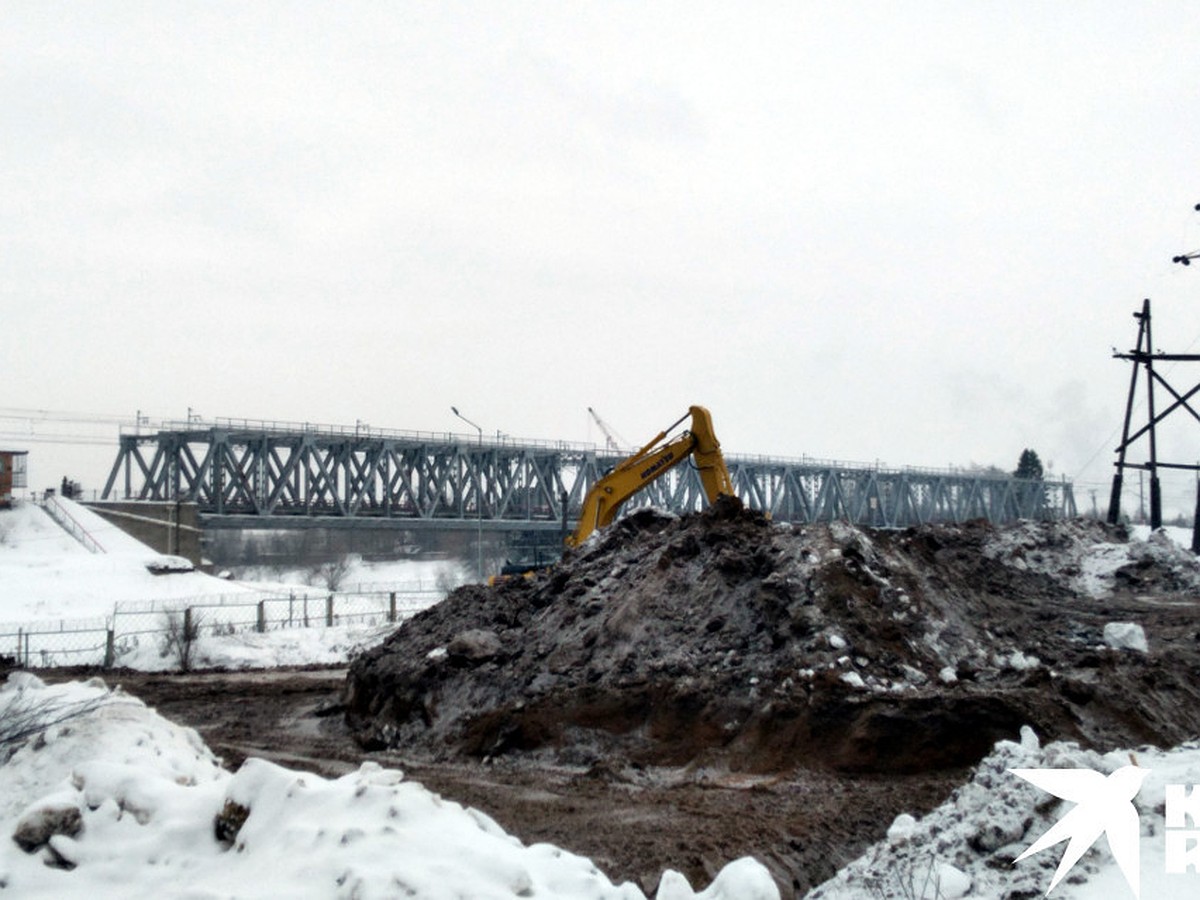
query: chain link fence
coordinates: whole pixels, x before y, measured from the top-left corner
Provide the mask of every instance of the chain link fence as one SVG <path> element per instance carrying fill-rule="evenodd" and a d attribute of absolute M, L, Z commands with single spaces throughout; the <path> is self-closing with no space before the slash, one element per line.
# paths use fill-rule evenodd
<path fill-rule="evenodd" d="M 393 625 L 435 604 L 445 596 L 446 590 L 428 583 L 414 582 L 383 585 L 357 585 L 355 590 L 318 592 L 303 587 L 287 593 L 213 595 L 181 599 L 115 603 L 112 616 L 19 623 L 0 623 L 0 656 L 25 667 L 95 666 L 111 669 L 143 641 L 152 641 L 166 650 L 182 641 L 192 642 L 201 635 L 230 636 L 243 632 L 265 633 L 285 629 Z"/>

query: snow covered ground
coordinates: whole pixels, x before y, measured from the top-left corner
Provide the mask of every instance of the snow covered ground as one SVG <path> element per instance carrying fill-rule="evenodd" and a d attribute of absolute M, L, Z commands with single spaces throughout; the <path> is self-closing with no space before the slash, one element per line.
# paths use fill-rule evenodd
<path fill-rule="evenodd" d="M 356 772 L 332 781 L 251 758 L 234 774 L 223 769 L 194 731 L 176 726 L 135 700 L 96 681 L 48 686 L 29 674 L 12 674 L 0 693 L 0 828 L 13 839 L 0 841 L 0 896 L 59 900 L 152 897 L 215 900 L 219 898 L 475 898 L 540 897 L 564 900 L 634 900 L 645 896 L 632 884 L 613 885 L 590 861 L 547 844 L 524 845 L 481 812 L 441 798 L 394 771 L 367 762 Z M 678 872 L 665 872 L 655 897 L 659 900 L 771 900 L 779 895 L 766 869 L 749 858 L 729 863 L 706 890 L 696 894 Z"/>
<path fill-rule="evenodd" d="M 162 557 L 76 502 L 59 499 L 59 503 L 91 534 L 105 552 L 92 554 L 39 507 L 27 502 L 0 512 L 0 616 L 0 621 L 28 621 L 105 616 L 117 601 L 162 600 L 221 594 L 253 594 L 255 590 L 192 570 L 155 576 L 146 566 Z"/>
<path fill-rule="evenodd" d="M 262 598 L 324 597 L 329 589 L 307 584 L 308 569 L 261 571 L 273 580 L 230 580 L 187 569 L 186 562 L 159 555 L 80 504 L 59 498 L 58 503 L 104 552 L 91 553 L 38 506 L 27 502 L 0 512 L 0 634 L 13 634 L 35 622 L 54 628 L 90 628 L 92 633 L 62 637 L 62 645 L 80 649 L 81 656 L 55 655 L 52 664 L 91 663 L 102 655 L 103 633 L 119 610 L 121 624 L 129 624 L 131 615 L 141 618 L 132 628 L 143 635 L 119 643 L 118 665 L 145 670 L 165 670 L 177 665 L 152 631 L 162 629 L 162 610 L 192 605 L 201 608 L 205 623 L 194 649 L 193 667 L 260 668 L 288 665 L 345 663 L 355 650 L 380 640 L 392 628 L 386 620 L 389 590 L 400 593 L 399 612 L 403 617 L 429 605 L 466 580 L 467 572 L 457 560 L 370 562 L 354 559 L 341 576 L 341 587 L 357 592 L 382 591 L 373 602 L 365 598 L 350 604 L 357 614 L 350 622 L 329 627 L 271 628 L 260 634 L 247 625 L 255 620 L 255 604 Z M 151 569 L 175 568 L 166 574 L 155 574 Z M 0 645 L 0 653 L 13 653 L 7 643 Z M 311 619 L 322 619 L 314 606 Z"/>
<path fill-rule="evenodd" d="M 59 498 L 59 502 L 104 550 L 101 554 L 88 551 L 34 503 L 24 502 L 0 514 L 0 621 L 54 620 L 108 615 L 115 602 L 167 601 L 242 594 L 248 597 L 304 588 L 307 570 L 263 570 L 259 580 L 234 581 L 195 571 L 176 571 L 154 575 L 146 566 L 174 557 L 163 557 L 80 504 Z M 371 563 L 356 560 L 340 579 L 344 588 L 372 584 L 419 583 L 448 590 L 462 583 L 467 573 L 456 560 Z"/>

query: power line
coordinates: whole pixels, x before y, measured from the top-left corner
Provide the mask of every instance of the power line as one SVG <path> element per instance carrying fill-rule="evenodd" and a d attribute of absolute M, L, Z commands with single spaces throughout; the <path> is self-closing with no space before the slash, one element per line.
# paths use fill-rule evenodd
<path fill-rule="evenodd" d="M 34 408 L 0 407 L 0 419 L 17 419 L 30 422 L 62 422 L 86 424 L 133 425 L 138 424 L 138 416 L 121 415 L 40 409 Z"/>
<path fill-rule="evenodd" d="M 25 433 L 16 433 L 0 432 L 0 440 L 15 443 L 33 443 L 71 445 L 86 445 L 112 447 L 119 445 L 117 437 L 106 439 L 97 436 L 81 435 L 36 435 Z"/>

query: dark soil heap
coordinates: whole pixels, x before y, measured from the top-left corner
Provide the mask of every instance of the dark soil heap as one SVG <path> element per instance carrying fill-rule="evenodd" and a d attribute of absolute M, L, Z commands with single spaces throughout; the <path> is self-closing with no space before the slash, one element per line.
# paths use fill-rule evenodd
<path fill-rule="evenodd" d="M 344 696 L 348 723 L 362 746 L 442 758 L 524 753 L 571 765 L 704 765 L 750 772 L 781 772 L 801 767 L 856 772 L 915 772 L 969 765 L 1028 723 L 1045 739 L 1068 738 L 1093 746 L 1169 745 L 1200 735 L 1200 628 L 1193 603 L 1200 572 L 1191 556 L 1162 545 L 1133 553 L 1125 532 L 1094 522 L 1029 523 L 998 530 L 983 522 L 872 533 L 841 525 L 780 526 L 732 501 L 681 519 L 648 509 L 632 513 L 559 564 L 530 580 L 461 588 L 352 663 Z M 1099 544 L 1129 556 L 1111 570 L 1100 595 L 1081 589 L 1086 561 Z M 1148 635 L 1150 653 L 1105 647 L 1104 625 L 1113 621 L 1139 623 Z"/>

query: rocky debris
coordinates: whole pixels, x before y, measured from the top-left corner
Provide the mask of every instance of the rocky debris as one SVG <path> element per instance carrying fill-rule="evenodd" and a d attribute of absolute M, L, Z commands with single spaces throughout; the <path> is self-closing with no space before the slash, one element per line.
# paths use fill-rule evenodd
<path fill-rule="evenodd" d="M 11 837 L 25 852 L 32 852 L 48 844 L 53 836 L 60 835 L 74 837 L 79 834 L 83 826 L 81 809 L 76 797 L 68 795 L 48 797 L 22 814 Z"/>
<path fill-rule="evenodd" d="M 1045 739 L 1068 738 L 1086 745 L 1174 744 L 1200 732 L 1200 633 L 1189 594 L 1200 586 L 1200 565 L 1168 541 L 1131 542 L 1126 531 L 1093 521 L 1027 522 L 1000 529 L 981 522 L 871 532 L 840 523 L 799 527 L 777 524 L 733 501 L 681 518 L 645 508 L 624 518 L 536 578 L 462 588 L 353 661 L 344 693 L 347 721 L 362 746 L 444 758 L 528 754 L 566 764 L 713 765 L 754 773 L 810 767 L 852 772 L 912 772 L 969 765 L 1028 723 Z M 1117 621 L 1138 625 L 1149 638 L 1145 653 L 1115 651 L 1105 640 L 1105 624 Z"/>
<path fill-rule="evenodd" d="M 470 629 L 456 635 L 449 643 L 445 649 L 448 658 L 466 665 L 478 664 L 501 656 L 502 645 L 498 635 L 493 631 L 481 629 Z"/>
<path fill-rule="evenodd" d="M 226 800 L 221 810 L 214 819 L 214 838 L 226 849 L 233 847 L 242 828 L 250 815 L 250 808 L 231 799 Z"/>

